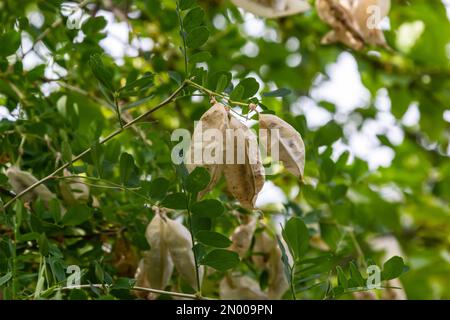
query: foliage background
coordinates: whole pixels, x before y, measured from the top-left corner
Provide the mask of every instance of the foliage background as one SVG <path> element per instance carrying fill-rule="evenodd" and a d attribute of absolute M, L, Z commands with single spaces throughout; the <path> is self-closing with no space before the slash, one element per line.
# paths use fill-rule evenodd
<path fill-rule="evenodd" d="M 285 203 L 266 203 L 263 211 L 267 221 L 274 214 L 280 221 L 292 215 L 300 216 L 311 228 L 311 235 L 320 234 L 333 257 L 331 265 L 319 261 L 313 274 L 328 275 L 338 263 L 346 269 L 349 261 L 373 260 L 381 266 L 381 253 L 370 249 L 369 238 L 393 234 L 400 242 L 409 271 L 400 278 L 410 299 L 450 299 L 450 163 L 449 159 L 450 29 L 445 4 L 437 0 L 393 0 L 386 37 L 394 53 L 372 48 L 358 53 L 339 46 L 320 46 L 320 40 L 329 28 L 318 19 L 314 9 L 307 13 L 276 20 L 264 20 L 239 12 L 229 1 L 200 1 L 210 37 L 202 48 L 213 56 L 192 70 L 197 82 L 204 76 L 208 85 L 213 74 L 221 71 L 232 72 L 234 84 L 248 76 L 258 77 L 261 93 L 282 87 L 291 89 L 293 93 L 283 98 L 262 98 L 263 104 L 290 123 L 302 134 L 307 150 L 305 185 L 284 172 L 268 178 L 284 193 Z M 80 30 L 61 14 L 61 1 L 5 0 L 0 3 L 0 102 L 2 117 L 0 124 L 0 179 L 2 204 L 9 200 L 9 187 L 4 171 L 14 162 L 41 179 L 69 159 L 119 127 L 114 108 L 101 91 L 89 62 L 92 55 L 98 52 L 111 72 L 110 81 L 117 88 L 149 71 L 155 75 L 153 85 L 134 95 L 122 95 L 118 100 L 125 122 L 141 114 L 165 99 L 177 86 L 176 80 L 184 74 L 184 60 L 179 48 L 181 42 L 175 1 L 91 1 L 82 11 L 88 16 Z M 78 264 L 84 270 L 83 282 L 108 283 L 120 277 L 133 277 L 139 252 L 149 249 L 144 237 L 144 229 L 153 214 L 148 201 L 131 192 L 92 187 L 90 203 L 85 207 L 74 207 L 68 210 L 90 213 L 72 227 L 55 222 L 51 211 L 38 202 L 31 208 L 20 202 L 0 215 L 0 277 L 14 270 L 14 280 L 2 283 L 4 296 L 11 297 L 13 285 L 16 298 L 31 298 L 35 292 L 44 255 L 47 269 L 45 288 L 65 281 L 65 265 Z M 170 133 L 177 128 L 193 129 L 193 124 L 208 107 L 208 97 L 186 97 L 175 101 L 147 117 L 135 130 L 129 129 L 104 145 L 99 167 L 94 157 L 86 156 L 71 167 L 72 172 L 104 177 L 121 185 L 119 157 L 123 151 L 133 155 L 139 174 L 141 191 L 151 198 L 151 179 L 166 178 L 170 192 L 178 190 L 180 182 L 170 158 Z M 361 81 L 370 94 L 370 98 L 344 109 L 311 93 L 329 79 L 331 65 L 343 57 L 355 60 Z M 370 131 L 370 124 L 386 121 L 390 124 L 376 132 L 379 145 L 389 151 L 381 157 L 394 156 L 391 162 L 383 160 L 384 166 L 369 166 L 370 157 L 360 158 L 348 147 L 355 134 Z M 231 213 L 237 206 L 228 197 L 222 182 L 209 197 L 224 201 L 227 212 L 214 223 L 214 228 L 228 235 L 240 222 Z M 299 298 L 323 298 L 327 283 L 308 289 L 315 280 L 300 286 Z M 70 297 L 130 297 L 121 290 L 106 296 L 101 292 L 76 292 Z M 205 295 L 216 296 L 214 285 L 221 276 L 215 275 L 205 283 Z M 329 121 L 314 125 L 307 113 L 328 114 Z M 116 39 L 110 34 L 120 25 L 130 27 L 126 37 Z M 415 112 L 419 119 L 414 124 L 404 121 L 405 112 Z M 53 179 L 45 184 L 58 194 L 58 181 Z M 324 254 L 310 245 L 309 258 Z M 121 43 L 105 54 L 105 48 L 114 41 Z M 252 34 L 251 29 L 262 26 L 264 32 Z M 49 298 L 59 294 L 51 290 L 42 295 Z M 146 102 L 134 107 L 128 104 L 141 99 Z M 413 27 L 423 29 L 414 40 Z M 396 140 L 389 133 L 393 126 L 398 133 Z M 365 257 L 357 254 L 359 246 Z M 243 262 L 237 268 L 246 269 Z"/>

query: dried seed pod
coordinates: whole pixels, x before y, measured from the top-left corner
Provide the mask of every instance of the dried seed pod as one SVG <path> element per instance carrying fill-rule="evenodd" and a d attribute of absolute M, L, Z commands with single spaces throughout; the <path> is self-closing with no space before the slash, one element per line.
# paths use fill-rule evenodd
<path fill-rule="evenodd" d="M 386 16 L 390 7 L 390 0 L 316 0 L 316 7 L 319 17 L 325 22 L 333 28 L 321 41 L 325 44 L 340 42 L 355 50 L 360 50 L 364 48 L 365 43 L 388 47 L 382 31 L 378 25 L 382 18 Z"/>
<path fill-rule="evenodd" d="M 236 228 L 231 236 L 232 243 L 230 249 L 238 253 L 241 258 L 245 256 L 250 247 L 254 233 L 256 229 L 257 219 L 253 217 L 251 217 L 249 222 L 241 225 Z"/>
<path fill-rule="evenodd" d="M 117 271 L 117 276 L 128 277 L 132 276 L 138 262 L 138 258 L 135 251 L 129 242 L 124 235 L 120 235 L 116 240 L 113 247 L 112 252 L 112 259 L 111 263 Z"/>
<path fill-rule="evenodd" d="M 283 263 L 281 259 L 281 251 L 275 238 L 269 235 L 267 231 L 263 231 L 255 237 L 255 243 L 253 249 L 252 261 L 254 262 L 256 266 L 262 269 L 266 269 L 269 275 L 268 284 L 268 295 L 269 299 L 280 299 L 289 287 L 288 279 L 286 277 Z"/>
<path fill-rule="evenodd" d="M 265 181 L 265 175 L 264 168 L 262 164 L 260 152 L 258 147 L 256 135 L 246 126 L 233 116 L 230 116 L 229 128 L 233 130 L 227 130 L 226 145 L 227 145 L 226 154 L 226 163 L 223 169 L 228 189 L 233 196 L 238 199 L 242 206 L 248 209 L 254 209 L 255 204 L 257 197 L 263 186 Z"/>
<path fill-rule="evenodd" d="M 16 194 L 17 194 L 39 181 L 33 175 L 28 172 L 23 171 L 16 167 L 10 167 L 6 172 L 6 174 L 12 187 Z M 56 195 L 51 192 L 45 185 L 41 184 L 36 187 L 22 196 L 22 199 L 27 202 L 36 200 L 38 197 L 44 202 L 47 206 L 51 200 L 56 198 Z"/>
<path fill-rule="evenodd" d="M 270 155 L 274 155 L 277 150 L 273 150 L 274 146 L 272 145 L 272 141 L 276 140 L 278 147 L 278 152 L 279 160 L 281 160 L 287 170 L 297 177 L 302 178 L 304 173 L 305 159 L 305 147 L 301 135 L 289 124 L 275 115 L 267 114 L 259 114 L 259 121 L 260 129 L 267 129 L 267 141 L 261 141 L 264 145 L 268 146 L 268 151 Z"/>
<path fill-rule="evenodd" d="M 134 278 L 136 279 L 136 286 L 141 287 L 147 288 L 151 288 L 151 286 L 148 280 L 147 267 L 148 269 L 148 267 L 145 262 L 145 258 L 142 258 L 139 262 L 138 267 L 136 270 Z M 141 298 L 148 298 L 148 293 L 143 291 L 134 291 L 135 295 Z M 145 253 L 144 251 L 144 257 L 148 254 L 147 250 Z"/>
<path fill-rule="evenodd" d="M 268 18 L 275 18 L 297 14 L 311 9 L 307 1 L 301 0 L 232 0 L 233 4 L 242 8 L 256 15 Z"/>
<path fill-rule="evenodd" d="M 357 0 L 352 9 L 353 18 L 356 26 L 361 35 L 367 43 L 382 46 L 387 46 L 386 40 L 384 36 L 383 32 L 380 28 L 379 24 L 384 17 L 386 17 L 390 9 L 390 0 Z"/>
<path fill-rule="evenodd" d="M 187 282 L 192 288 L 197 289 L 196 268 L 194 257 L 192 250 L 193 246 L 191 236 L 187 228 L 179 222 L 165 217 L 166 227 L 166 232 L 164 235 L 164 239 L 171 256 L 176 269 L 178 272 Z M 203 268 L 199 268 L 200 285 L 203 277 Z"/>
<path fill-rule="evenodd" d="M 276 244 L 269 255 L 270 257 L 268 264 L 269 279 L 268 284 L 268 295 L 269 299 L 280 300 L 282 297 L 289 287 L 289 283 L 284 270 L 284 265 L 281 258 L 282 254 L 280 249 Z"/>
<path fill-rule="evenodd" d="M 267 267 L 267 264 L 270 259 L 270 254 L 277 245 L 273 238 L 266 232 L 260 232 L 255 237 L 255 242 L 253 247 L 253 251 L 252 260 L 256 267 L 263 269 Z"/>
<path fill-rule="evenodd" d="M 150 250 L 144 257 L 144 265 L 146 266 L 148 283 L 150 284 L 151 288 L 158 289 L 164 289 L 168 284 L 173 271 L 173 262 L 166 243 L 164 240 L 168 232 L 165 217 L 157 211 L 154 217 L 147 227 L 145 236 L 150 246 Z"/>
<path fill-rule="evenodd" d="M 209 185 L 198 194 L 200 199 L 215 186 L 221 177 L 223 160 L 223 154 L 225 138 L 225 131 L 228 126 L 228 112 L 223 104 L 218 103 L 214 103 L 210 109 L 202 115 L 194 130 L 191 141 L 191 145 L 186 154 L 186 166 L 189 172 L 193 171 L 198 165 L 206 168 L 210 174 L 211 179 Z"/>
<path fill-rule="evenodd" d="M 219 287 L 219 294 L 221 299 L 226 300 L 267 300 L 267 295 L 261 290 L 258 282 L 248 276 L 228 275 L 221 280 Z"/>
<path fill-rule="evenodd" d="M 89 195 L 90 191 L 89 187 L 83 182 L 81 178 L 77 178 L 75 179 L 71 179 L 63 180 L 59 183 L 61 195 L 64 201 L 71 206 L 72 206 L 78 203 L 87 203 L 89 199 Z M 64 172 L 64 176 L 70 176 L 70 172 L 65 169 Z"/>

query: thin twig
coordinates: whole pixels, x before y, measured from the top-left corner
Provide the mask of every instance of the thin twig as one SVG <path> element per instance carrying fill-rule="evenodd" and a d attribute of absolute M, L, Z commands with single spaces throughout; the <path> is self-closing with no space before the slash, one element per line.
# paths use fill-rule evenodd
<path fill-rule="evenodd" d="M 198 300 L 212 300 L 212 299 L 192 294 L 188 294 L 169 291 L 160 290 L 156 289 L 142 287 L 138 286 L 134 286 L 131 290 L 148 292 L 151 293 L 164 294 L 173 296 Z M 63 290 L 69 290 L 85 288 L 90 288 L 94 287 L 99 288 L 109 288 L 111 287 L 106 285 L 100 284 L 85 284 L 87 285 L 82 285 L 70 287 L 63 287 L 58 289 Z"/>

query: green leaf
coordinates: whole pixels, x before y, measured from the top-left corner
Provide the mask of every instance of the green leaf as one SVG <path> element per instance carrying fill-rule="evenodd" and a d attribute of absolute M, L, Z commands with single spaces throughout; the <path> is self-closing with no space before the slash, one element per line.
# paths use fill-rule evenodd
<path fill-rule="evenodd" d="M 287 255 L 286 250 L 281 240 L 277 234 L 276 236 L 277 242 L 281 252 L 281 259 L 283 263 L 283 268 L 286 278 L 287 280 L 288 278 L 288 282 L 291 283 L 291 267 L 289 263 L 289 259 Z"/>
<path fill-rule="evenodd" d="M 162 207 L 166 207 L 166 208 L 182 210 L 187 208 L 187 199 L 185 194 L 183 193 L 174 193 L 167 195 L 164 199 L 161 204 Z"/>
<path fill-rule="evenodd" d="M 100 31 L 106 27 L 107 23 L 106 19 L 102 16 L 98 16 L 96 17 L 92 17 L 87 20 L 82 26 L 82 31 L 86 34 L 92 34 L 100 32 Z"/>
<path fill-rule="evenodd" d="M 139 179 L 138 173 L 138 169 L 135 164 L 133 156 L 127 153 L 122 153 L 120 157 L 120 176 L 121 182 L 123 185 L 130 186 L 134 186 L 138 185 Z"/>
<path fill-rule="evenodd" d="M 120 92 L 120 96 L 132 96 L 137 95 L 153 86 L 154 82 L 154 76 L 151 72 L 147 72 L 140 78 L 129 83 L 128 83 L 123 87 L 118 90 Z"/>
<path fill-rule="evenodd" d="M 88 220 L 91 216 L 91 212 L 88 206 L 79 204 L 71 208 L 67 211 L 62 219 L 62 224 L 68 226 L 74 226 L 79 225 L 84 222 Z"/>
<path fill-rule="evenodd" d="M 10 272 L 12 271 L 8 272 L 4 275 L 0 277 L 0 287 L 1 287 L 7 283 L 12 277 L 12 272 Z"/>
<path fill-rule="evenodd" d="M 41 255 L 43 256 L 47 256 L 49 253 L 49 245 L 48 240 L 45 234 L 46 233 L 42 233 L 39 238 L 38 241 L 39 250 Z"/>
<path fill-rule="evenodd" d="M 298 259 L 304 256 L 308 248 L 309 244 L 309 237 L 308 230 L 304 222 L 299 218 L 293 216 L 286 224 L 282 232 L 283 237 L 289 247 L 292 254 L 296 259 Z"/>
<path fill-rule="evenodd" d="M 201 264 L 209 266 L 217 270 L 221 271 L 225 271 L 234 267 L 238 265 L 239 261 L 239 256 L 236 252 L 228 250 L 222 249 L 215 249 L 210 252 L 201 260 Z"/>
<path fill-rule="evenodd" d="M 194 28 L 187 34 L 186 41 L 188 47 L 192 49 L 195 49 L 200 47 L 206 43 L 209 37 L 209 30 L 204 26 L 200 26 Z"/>
<path fill-rule="evenodd" d="M 186 10 L 192 7 L 196 2 L 196 0 L 179 0 L 179 8 L 182 10 Z"/>
<path fill-rule="evenodd" d="M 103 159 L 103 152 L 102 145 L 98 142 L 100 141 L 96 141 L 91 147 L 91 152 L 90 152 L 92 160 L 93 163 L 99 177 L 102 177 L 103 173 L 103 165 L 102 167 Z"/>
<path fill-rule="evenodd" d="M 343 270 L 340 266 L 337 266 L 336 269 L 337 274 L 338 278 L 338 282 L 339 286 L 343 287 L 345 289 L 349 288 L 348 287 L 348 282 L 345 274 Z"/>
<path fill-rule="evenodd" d="M 232 79 L 232 75 L 230 72 L 224 71 L 221 71 L 214 73 L 210 76 L 209 75 L 208 83 L 208 87 L 213 90 L 217 92 L 223 92 L 230 84 Z"/>
<path fill-rule="evenodd" d="M 205 16 L 203 9 L 199 7 L 196 7 L 190 10 L 189 10 L 183 20 L 183 26 L 185 30 L 189 33 L 191 31 L 195 28 L 203 24 L 204 20 L 204 14 Z"/>
<path fill-rule="evenodd" d="M 365 282 L 363 277 L 362 276 L 355 263 L 353 262 L 354 261 L 350 262 L 350 279 L 351 279 L 353 283 L 357 284 L 357 286 L 362 287 L 366 286 L 365 285 Z"/>
<path fill-rule="evenodd" d="M 114 92 L 115 90 L 114 86 L 112 82 L 113 78 L 113 74 L 104 64 L 100 55 L 98 54 L 93 54 L 90 58 L 89 64 L 94 75 L 101 84 L 111 92 Z"/>
<path fill-rule="evenodd" d="M 330 145 L 337 140 L 342 137 L 343 132 L 341 126 L 339 126 L 336 122 L 332 121 L 330 121 L 325 125 L 323 126 L 316 132 L 315 141 L 316 146 Z"/>
<path fill-rule="evenodd" d="M 161 178 L 156 178 L 150 181 L 149 193 L 150 197 L 156 200 L 160 200 L 164 198 L 170 185 L 170 183 L 167 179 L 160 177 Z"/>
<path fill-rule="evenodd" d="M 192 218 L 192 225 L 193 233 L 195 234 L 200 231 L 207 231 L 211 230 L 212 224 L 212 222 L 210 218 L 202 217 L 195 215 L 193 215 Z"/>
<path fill-rule="evenodd" d="M 15 53 L 19 47 L 20 43 L 21 37 L 19 32 L 12 31 L 8 31 L 8 32 L 1 34 L 0 35 L 0 44 L 1 42 L 0 51 L 0 57 L 7 57 Z"/>
<path fill-rule="evenodd" d="M 405 267 L 404 262 L 402 258 L 398 256 L 394 256 L 384 263 L 383 268 L 381 275 L 382 280 L 389 280 L 394 279 L 400 276 L 403 272 Z"/>
<path fill-rule="evenodd" d="M 226 248 L 230 246 L 232 242 L 225 236 L 219 233 L 210 231 L 199 231 L 196 235 L 196 239 L 203 244 L 219 248 Z"/>
<path fill-rule="evenodd" d="M 186 183 L 186 187 L 187 191 L 192 193 L 194 194 L 199 192 L 200 191 L 205 189 L 208 185 L 210 181 L 210 175 L 207 169 L 206 169 L 202 167 L 196 167 L 189 175 L 187 178 Z"/>
<path fill-rule="evenodd" d="M 199 62 L 209 61 L 212 57 L 211 53 L 207 51 L 201 51 L 191 55 L 188 60 L 190 64 L 195 64 Z"/>
<path fill-rule="evenodd" d="M 61 152 L 62 158 L 65 163 L 70 163 L 72 160 L 72 151 L 70 145 L 67 141 L 64 140 L 61 145 Z"/>
<path fill-rule="evenodd" d="M 194 203 L 191 207 L 191 210 L 194 215 L 201 217 L 215 218 L 223 214 L 223 213 L 225 209 L 221 202 L 217 200 L 213 199 L 207 199 L 199 202 Z"/>
<path fill-rule="evenodd" d="M 292 91 L 290 89 L 284 88 L 280 88 L 269 92 L 266 92 L 261 95 L 264 97 L 284 97 L 291 94 Z"/>
<path fill-rule="evenodd" d="M 239 82 L 239 83 L 230 95 L 231 99 L 236 100 L 240 100 L 247 99 L 253 96 L 258 92 L 259 88 L 259 83 L 253 78 L 246 78 Z"/>

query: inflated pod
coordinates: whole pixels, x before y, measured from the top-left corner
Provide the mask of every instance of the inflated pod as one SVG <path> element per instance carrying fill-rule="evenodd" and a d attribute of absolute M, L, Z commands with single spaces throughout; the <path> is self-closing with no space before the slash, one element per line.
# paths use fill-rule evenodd
<path fill-rule="evenodd" d="M 248 276 L 234 275 L 228 275 L 222 279 L 219 286 L 219 294 L 221 299 L 226 300 L 266 300 L 268 297 L 261 289 L 258 282 Z"/>
<path fill-rule="evenodd" d="M 387 16 L 389 12 L 391 3 L 390 0 L 357 0 L 354 5 L 352 12 L 355 24 L 361 35 L 367 43 L 375 45 L 386 46 L 387 44 L 383 32 L 380 28 L 379 24 L 383 18 Z"/>
<path fill-rule="evenodd" d="M 309 4 L 304 0 L 232 0 L 233 4 L 241 8 L 258 16 L 269 18 L 275 18 L 287 16 L 297 14 L 309 10 L 310 8 Z"/>
<path fill-rule="evenodd" d="M 186 166 L 189 172 L 192 172 L 196 167 L 201 166 L 207 169 L 211 178 L 210 182 L 206 188 L 199 193 L 199 198 L 201 198 L 215 186 L 221 177 L 223 160 L 223 155 L 226 129 L 228 128 L 228 112 L 224 105 L 216 102 L 210 109 L 203 114 L 196 126 L 193 133 L 190 146 L 185 157 L 186 161 Z"/>
<path fill-rule="evenodd" d="M 164 239 L 175 267 L 178 272 L 193 289 L 197 289 L 196 266 L 192 249 L 193 245 L 190 233 L 188 229 L 178 221 L 165 218 L 166 227 L 166 231 L 164 235 Z M 199 270 L 199 274 L 200 286 L 203 276 L 203 266 Z"/>
<path fill-rule="evenodd" d="M 305 158 L 305 146 L 301 136 L 292 126 L 283 120 L 276 116 L 271 114 L 259 114 L 259 121 L 260 129 L 266 129 L 267 134 L 262 137 L 267 137 L 267 141 L 262 141 L 267 147 L 269 155 L 274 155 L 276 151 L 278 151 L 278 159 L 283 162 L 285 168 L 291 173 L 299 178 L 302 178 L 304 174 Z M 275 146 L 272 145 L 272 141 L 276 142 Z M 278 147 L 277 150 L 273 148 Z"/>
<path fill-rule="evenodd" d="M 245 224 L 240 225 L 236 228 L 231 236 L 232 243 L 230 249 L 238 253 L 241 258 L 245 256 L 249 249 L 251 245 L 252 239 L 256 229 L 257 223 L 257 218 L 251 217 L 249 221 Z"/>
<path fill-rule="evenodd" d="M 18 194 L 32 185 L 39 181 L 38 179 L 28 172 L 20 170 L 19 168 L 12 166 L 6 172 L 7 177 L 8 175 L 8 180 L 13 189 L 16 194 Z M 51 192 L 45 185 L 41 184 L 36 187 L 22 196 L 22 199 L 27 202 L 36 200 L 38 197 L 42 200 L 44 204 L 48 206 L 50 201 L 56 198 L 56 195 Z"/>
<path fill-rule="evenodd" d="M 151 249 L 144 255 L 144 265 L 146 268 L 147 279 L 151 288 L 158 289 L 164 289 L 168 284 L 173 271 L 173 267 L 174 265 L 165 240 L 168 230 L 166 223 L 167 218 L 157 211 L 154 217 L 147 227 L 145 235 Z"/>
<path fill-rule="evenodd" d="M 83 182 L 82 178 L 76 178 L 72 179 L 64 179 L 59 183 L 61 195 L 64 201 L 71 206 L 75 205 L 79 203 L 87 203 L 89 199 L 90 190 L 88 186 Z M 64 170 L 64 176 L 70 176 L 70 172 L 68 170 Z"/>
<path fill-rule="evenodd" d="M 257 197 L 263 186 L 265 181 L 265 174 L 257 141 L 256 135 L 245 125 L 233 116 L 230 116 L 229 126 L 230 130 L 227 131 L 226 146 L 226 163 L 223 170 L 228 190 L 240 203 L 245 208 L 250 209 L 254 209 Z"/>

